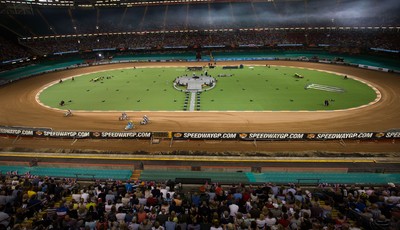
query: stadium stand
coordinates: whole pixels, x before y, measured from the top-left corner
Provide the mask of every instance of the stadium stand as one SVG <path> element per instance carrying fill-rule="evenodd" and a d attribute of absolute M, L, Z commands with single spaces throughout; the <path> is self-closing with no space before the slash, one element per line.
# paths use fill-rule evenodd
<path fill-rule="evenodd" d="M 131 170 L 111 170 L 2 166 L 0 189 L 0 229 L 118 229 L 143 230 L 258 229 L 266 230 L 279 229 L 342 229 L 395 230 L 400 229 L 400 189 L 396 177 L 390 174 L 368 174 L 324 173 L 315 179 L 315 174 L 295 173 L 209 172 L 143 170 L 138 180 L 130 181 Z M 400 49 L 399 40 L 399 4 L 391 6 L 385 5 L 389 0 L 376 2 L 369 0 L 357 1 L 372 5 L 364 16 L 352 17 L 361 11 L 353 6 L 355 1 L 322 1 L 318 0 L 298 1 L 205 1 L 199 4 L 189 0 L 182 4 L 173 4 L 169 1 L 151 2 L 112 1 L 114 5 L 98 5 L 100 1 L 31 1 L 0 1 L 0 58 L 2 70 L 36 62 L 32 59 L 52 59 L 59 53 L 74 53 L 84 59 L 97 49 L 110 49 L 111 56 L 129 54 L 145 50 L 151 52 L 164 52 L 170 48 L 182 47 L 186 50 L 196 50 L 200 48 L 215 47 L 230 51 L 242 49 L 322 49 L 330 52 L 354 54 L 371 52 L 371 48 L 389 50 L 388 54 L 397 57 Z M 333 18 L 327 11 L 336 11 Z M 319 19 L 317 15 L 330 15 Z M 380 5 L 385 6 L 383 11 L 378 9 Z"/>
<path fill-rule="evenodd" d="M 27 9 L 22 7 L 23 3 L 18 3 L 9 9 L 6 3 L 0 3 L 6 8 L 0 16 L 1 23 L 0 33 L 8 36 L 2 38 L 0 60 L 4 64 L 19 63 L 21 59 L 47 57 L 57 53 L 85 53 L 101 49 L 119 52 L 125 51 L 134 52 L 139 50 L 160 51 L 174 47 L 184 47 L 188 50 L 211 47 L 222 47 L 229 50 L 253 47 L 268 49 L 274 48 L 285 49 L 313 49 L 318 48 L 334 52 L 355 54 L 369 52 L 371 48 L 375 48 L 399 52 L 398 42 L 399 34 L 398 26 L 400 21 L 397 12 L 398 4 L 391 7 L 371 7 L 369 0 L 358 11 L 367 11 L 373 9 L 374 13 L 355 16 L 349 13 L 356 11 L 359 1 L 328 2 L 313 1 L 269 1 L 264 3 L 256 2 L 236 1 L 211 4 L 193 4 L 188 3 L 167 5 L 162 2 L 148 6 L 138 4 L 134 7 L 127 7 L 122 2 L 114 5 L 96 5 L 89 7 L 69 7 L 56 2 L 44 7 L 34 1 Z M 334 10 L 331 18 L 326 13 L 329 8 Z M 387 0 L 381 4 L 386 6 L 392 2 Z"/>
<path fill-rule="evenodd" d="M 105 50 L 113 56 L 126 55 L 131 53 L 147 51 L 152 52 L 166 51 L 176 49 L 180 49 L 180 51 L 187 51 L 202 47 L 205 49 L 208 47 L 218 47 L 222 50 L 238 50 L 260 48 L 267 50 L 284 49 L 288 50 L 299 49 L 297 50 L 317 49 L 335 53 L 359 54 L 360 53 L 377 53 L 370 48 L 396 51 L 400 49 L 397 42 L 399 34 L 398 30 L 374 30 L 373 32 L 368 30 L 342 30 L 332 31 L 328 30 L 284 31 L 264 30 L 266 31 L 240 31 L 208 32 L 200 32 L 184 33 L 186 32 L 157 34 L 150 33 L 144 34 L 105 34 L 94 36 L 80 35 L 76 37 L 57 37 L 30 39 L 21 39 L 19 47 L 18 44 L 2 46 L 3 50 L 1 60 L 6 61 L 12 59 L 25 59 L 29 57 L 41 57 L 41 55 L 46 55 L 50 57 L 54 55 L 58 56 L 61 54 L 67 55 L 71 53 L 83 56 L 85 54 L 99 50 Z M 394 52 L 387 55 L 394 55 L 399 54 Z"/>
<path fill-rule="evenodd" d="M 39 176 L 66 177 L 80 179 L 100 179 L 104 180 L 107 179 L 122 180 L 126 180 L 130 178 L 132 171 L 130 170 L 113 170 L 109 169 L 107 170 L 101 169 L 75 168 L 71 167 L 65 168 L 40 167 L 33 167 L 11 166 L 5 166 L 1 165 L 0 168 L 0 172 L 4 173 L 5 172 L 15 172 L 21 175 L 32 175 Z"/>
<path fill-rule="evenodd" d="M 186 175 L 203 177 L 204 184 L 183 184 L 168 180 L 164 181 L 159 171 L 148 171 L 148 175 L 159 175 L 158 181 L 136 180 L 138 181 L 104 180 L 88 181 L 70 178 L 35 176 L 31 174 L 19 175 L 14 171 L 2 175 L 0 195 L 0 214 L 3 218 L 0 223 L 4 229 L 180 229 L 339 229 L 396 229 L 400 226 L 399 187 L 390 182 L 385 185 L 369 186 L 350 184 L 334 184 L 320 183 L 314 186 L 291 183 L 261 183 L 257 184 L 239 183 L 219 184 L 204 177 L 218 175 L 211 180 L 223 178 L 218 173 L 210 174 L 205 173 L 189 175 L 175 172 L 171 172 L 172 177 Z M 48 169 L 49 174 L 55 173 L 55 169 Z"/>

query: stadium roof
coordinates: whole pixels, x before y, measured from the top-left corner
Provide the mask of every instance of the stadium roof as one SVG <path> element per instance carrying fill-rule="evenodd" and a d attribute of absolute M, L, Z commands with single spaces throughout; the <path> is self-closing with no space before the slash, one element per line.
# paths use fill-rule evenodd
<path fill-rule="evenodd" d="M 305 0 L 1 0 L 0 4 L 17 5 L 21 4 L 22 5 L 42 6 L 77 7 L 99 7 L 106 6 L 104 7 L 120 6 L 124 6 L 129 7 L 133 6 L 150 5 L 180 4 L 190 4 L 213 3 L 241 2 L 300 2 L 298 1 L 308 2 Z"/>
<path fill-rule="evenodd" d="M 73 6 L 82 7 L 105 6 L 124 6 L 147 5 L 152 5 L 175 4 L 185 4 L 202 3 L 235 2 L 271 2 L 275 0 L 251 0 L 253 1 L 247 0 L 1 0 L 0 3 L 3 4 L 21 4 L 41 6 Z M 303 1 L 301 0 L 293 0 L 296 1 Z M 280 1 L 286 1 L 284 0 L 277 0 Z"/>

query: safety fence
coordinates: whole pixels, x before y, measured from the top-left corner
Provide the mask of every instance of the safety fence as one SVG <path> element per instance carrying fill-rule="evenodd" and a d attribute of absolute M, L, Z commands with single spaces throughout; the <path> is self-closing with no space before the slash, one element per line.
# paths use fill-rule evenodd
<path fill-rule="evenodd" d="M 151 140 L 155 138 L 158 139 L 185 140 L 224 140 L 247 141 L 301 141 L 346 140 L 389 140 L 400 139 L 400 130 L 387 131 L 383 132 L 345 132 L 323 133 L 318 132 L 312 133 L 297 133 L 283 132 L 279 133 L 261 132 L 133 132 L 129 131 L 123 132 L 95 131 L 55 131 L 50 128 L 20 127 L 7 126 L 0 126 L 0 136 L 21 137 L 48 138 L 86 139 L 144 139 Z"/>

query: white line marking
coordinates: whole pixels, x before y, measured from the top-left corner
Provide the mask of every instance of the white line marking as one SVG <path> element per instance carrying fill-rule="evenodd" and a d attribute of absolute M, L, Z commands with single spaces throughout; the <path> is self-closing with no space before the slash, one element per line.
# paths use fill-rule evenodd
<path fill-rule="evenodd" d="M 382 99 L 382 95 L 380 91 L 375 87 L 371 84 L 363 79 L 350 75 L 343 73 L 317 69 L 311 68 L 290 66 L 276 65 L 268 65 L 274 67 L 278 67 L 295 68 L 311 70 L 329 73 L 342 76 L 347 76 L 347 77 L 358 81 L 363 83 L 367 85 L 374 90 L 377 96 L 374 101 L 367 104 L 356 107 L 346 109 L 330 110 L 300 111 L 287 111 L 290 112 L 337 112 L 348 111 L 365 108 L 365 107 L 370 106 L 377 103 Z M 42 92 L 49 87 L 59 82 L 59 80 L 46 84 L 36 95 L 35 98 L 37 103 L 44 107 L 58 111 L 66 111 L 60 109 L 51 107 L 44 104 L 40 102 L 39 97 Z M 97 71 L 76 75 L 62 79 L 64 82 L 64 79 L 68 79 L 90 74 L 109 71 L 124 69 L 133 69 L 133 67 L 123 67 L 125 68 L 120 68 L 104 70 Z M 265 113 L 274 112 L 286 112 L 284 111 L 192 111 L 197 113 L 220 112 L 240 113 L 243 112 L 261 112 Z M 135 69 L 146 68 L 184 68 L 188 66 L 139 66 Z M 100 113 L 109 112 L 121 112 L 121 110 L 108 110 L 102 111 L 94 110 L 96 111 L 90 110 L 74 110 L 74 113 L 85 112 L 102 112 Z M 187 113 L 191 111 L 148 111 L 125 111 L 128 112 L 150 112 L 154 113 L 161 112 L 183 112 Z M 252 64 L 248 66 L 265 66 L 265 64 L 261 65 L 262 64 Z"/>

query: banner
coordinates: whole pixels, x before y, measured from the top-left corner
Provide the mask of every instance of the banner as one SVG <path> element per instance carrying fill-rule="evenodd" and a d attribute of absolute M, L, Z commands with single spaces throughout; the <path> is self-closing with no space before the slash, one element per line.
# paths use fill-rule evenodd
<path fill-rule="evenodd" d="M 8 60 L 2 61 L 2 64 L 13 63 L 22 62 L 27 59 L 29 58 L 17 58 L 19 59 Z"/>
<path fill-rule="evenodd" d="M 240 44 L 239 47 L 262 47 L 265 45 L 261 44 Z"/>
<path fill-rule="evenodd" d="M 381 48 L 370 48 L 371 50 L 378 51 L 386 52 L 393 53 L 400 53 L 400 51 L 398 50 L 393 50 Z"/>
<path fill-rule="evenodd" d="M 308 140 L 313 141 L 336 140 L 365 140 L 388 139 L 395 139 L 400 138 L 400 131 L 395 131 L 391 132 L 357 132 L 335 133 L 264 133 L 260 132 L 252 133 L 236 133 L 214 132 L 172 132 L 173 139 L 178 140 L 233 140 L 235 139 L 245 141 L 252 141 L 256 140 L 261 141 L 293 141 L 300 140 L 304 141 Z"/>
<path fill-rule="evenodd" d="M 165 49 L 186 49 L 189 47 L 187 46 L 164 46 Z"/>
<path fill-rule="evenodd" d="M 305 135 L 304 133 L 241 133 L 240 132 L 239 137 L 241 140 L 300 140 L 304 139 Z"/>
<path fill-rule="evenodd" d="M 152 133 L 150 132 L 91 132 L 91 137 L 94 138 L 109 139 L 107 138 L 126 139 L 137 139 L 135 138 L 144 139 L 150 139 L 152 135 Z"/>
<path fill-rule="evenodd" d="M 15 128 L 9 127 L 0 127 L 0 135 L 4 135 L 21 136 L 33 136 L 34 130 L 28 129 Z"/>
<path fill-rule="evenodd" d="M 303 46 L 303 44 L 297 44 L 287 43 L 285 44 L 277 44 L 278 47 L 294 47 Z"/>
<path fill-rule="evenodd" d="M 100 48 L 91 50 L 94 52 L 101 51 L 113 51 L 118 49 L 114 47 L 112 48 Z"/>
<path fill-rule="evenodd" d="M 359 64 L 358 67 L 361 68 L 367 69 L 376 70 L 384 72 L 388 72 L 390 70 L 386 68 L 377 67 L 375 66 L 371 66 Z"/>
<path fill-rule="evenodd" d="M 187 140 L 191 139 L 198 140 L 205 140 L 203 139 L 212 140 L 221 140 L 226 139 L 224 140 L 233 139 L 237 139 L 238 135 L 237 133 L 233 133 L 213 132 L 173 132 L 172 135 L 174 140 Z"/>
<path fill-rule="evenodd" d="M 361 133 L 355 132 L 351 132 L 349 133 L 308 133 L 306 136 L 307 139 L 320 140 L 335 140 L 354 139 L 373 139 L 377 137 L 374 132 L 359 132 Z"/>
<path fill-rule="evenodd" d="M 201 47 L 206 48 L 223 48 L 226 46 L 224 45 L 204 45 Z"/>
<path fill-rule="evenodd" d="M 389 131 L 391 132 L 381 133 L 380 134 L 380 135 L 384 135 L 385 138 L 400 138 L 400 131 Z"/>
<path fill-rule="evenodd" d="M 130 50 L 151 50 L 151 47 L 131 47 L 127 48 Z"/>
<path fill-rule="evenodd" d="M 76 50 L 72 50 L 70 51 L 58 52 L 54 52 L 53 55 L 61 55 L 68 54 L 77 53 L 80 51 Z"/>
<path fill-rule="evenodd" d="M 52 131 L 52 129 L 50 128 L 46 128 L 42 127 L 38 128 L 33 127 L 29 127 L 11 126 L 13 127 L 5 126 L 0 126 L 0 135 L 4 135 L 23 136 L 32 136 L 38 131 Z"/>
<path fill-rule="evenodd" d="M 35 137 L 41 137 L 60 138 L 78 138 L 80 139 L 85 138 L 89 138 L 90 136 L 90 132 L 88 131 L 39 131 L 41 130 L 35 131 L 34 136 Z"/>
<path fill-rule="evenodd" d="M 283 133 L 255 132 L 243 132 L 239 133 L 231 132 L 131 132 L 81 131 L 54 131 L 50 128 L 18 127 L 0 126 L 0 135 L 5 136 L 18 136 L 44 138 L 59 138 L 82 139 L 86 138 L 101 139 L 150 139 L 153 137 L 172 138 L 175 140 L 231 140 L 252 141 L 256 140 L 263 141 L 294 141 L 298 140 L 307 141 L 344 140 L 365 140 L 400 139 L 400 130 L 392 130 L 385 132 L 348 132 L 326 133 Z"/>

